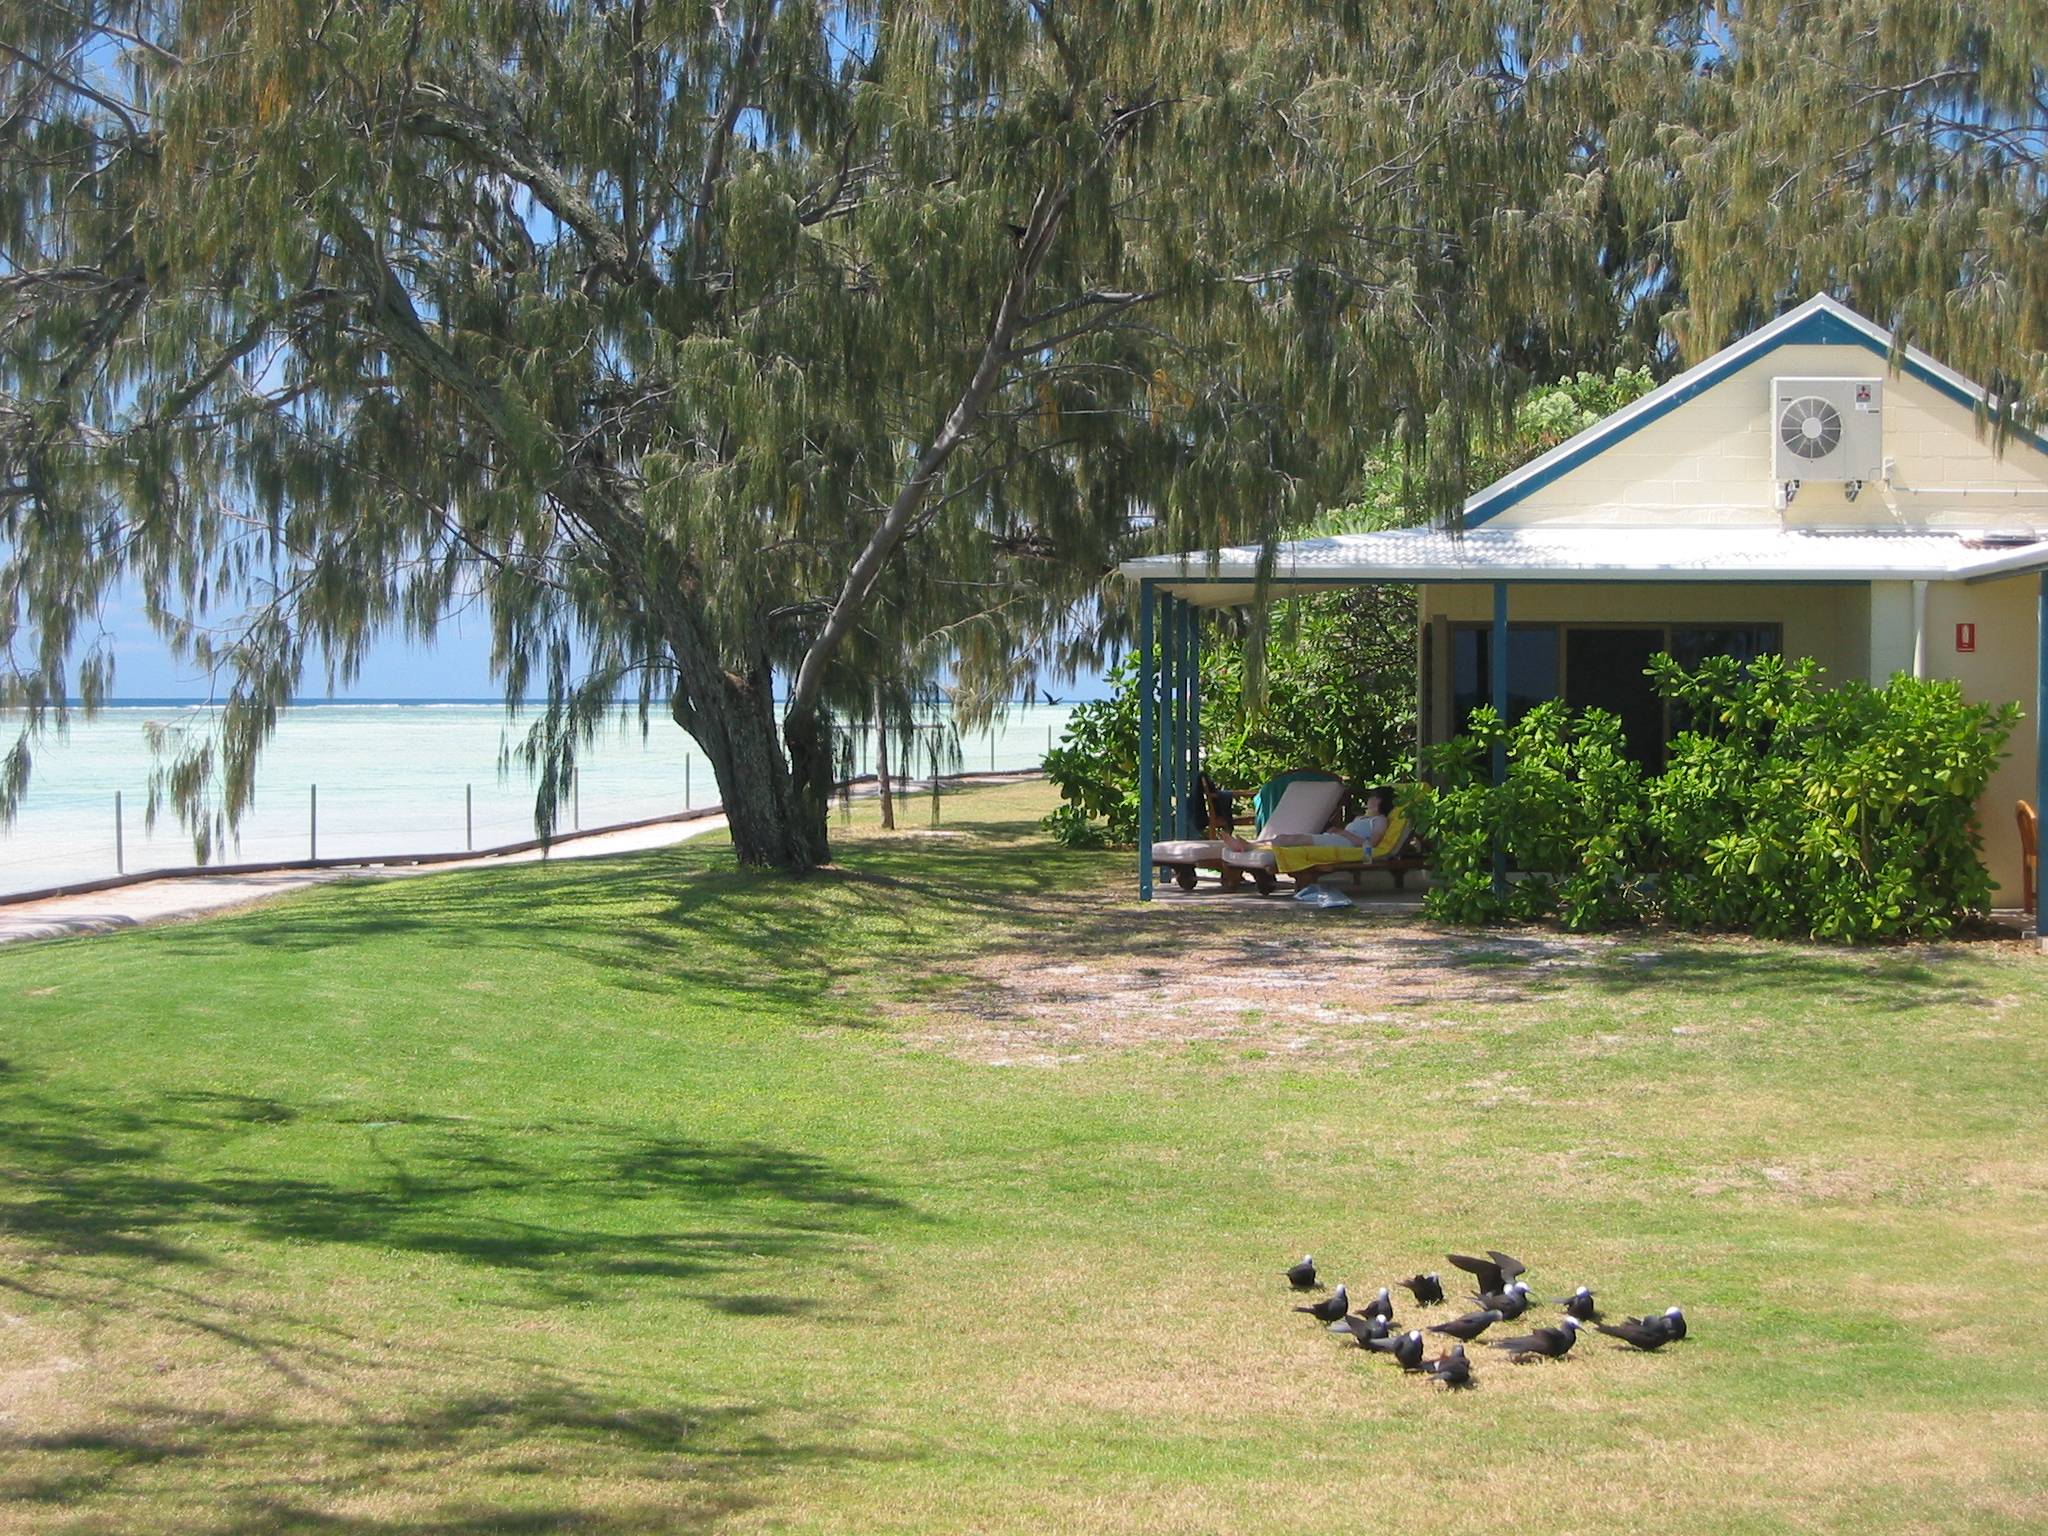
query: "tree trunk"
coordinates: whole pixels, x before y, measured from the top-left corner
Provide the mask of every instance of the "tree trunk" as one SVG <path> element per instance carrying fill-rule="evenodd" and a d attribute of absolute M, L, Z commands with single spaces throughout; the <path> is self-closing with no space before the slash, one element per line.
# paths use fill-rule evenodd
<path fill-rule="evenodd" d="M 827 821 L 830 793 L 829 752 L 808 757 L 796 750 L 796 735 L 792 733 L 790 757 L 785 757 L 775 720 L 771 672 L 743 680 L 729 674 L 677 701 L 673 712 L 678 723 L 695 738 L 712 767 L 740 865 L 800 872 L 830 862 Z M 819 731 L 814 716 L 806 742 L 814 745 Z"/>
<path fill-rule="evenodd" d="M 895 830 L 895 822 L 888 750 L 888 730 L 881 687 L 878 682 L 875 689 L 876 769 L 879 789 L 881 825 L 884 830 Z"/>

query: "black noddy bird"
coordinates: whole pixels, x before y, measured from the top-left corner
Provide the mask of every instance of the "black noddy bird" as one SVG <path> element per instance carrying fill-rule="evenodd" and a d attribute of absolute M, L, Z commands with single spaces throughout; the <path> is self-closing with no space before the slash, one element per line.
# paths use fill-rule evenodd
<path fill-rule="evenodd" d="M 1526 1267 L 1521 1261 L 1499 1251 L 1489 1249 L 1484 1259 L 1458 1254 L 1446 1254 L 1448 1262 L 1476 1276 L 1481 1291 L 1491 1293 L 1504 1291 L 1509 1283 L 1526 1272 Z"/>
<path fill-rule="evenodd" d="M 1301 1260 L 1287 1269 L 1284 1274 L 1292 1287 L 1298 1290 L 1314 1289 L 1316 1285 L 1316 1267 L 1312 1255 L 1305 1254 Z"/>
<path fill-rule="evenodd" d="M 1431 1326 L 1428 1331 L 1469 1342 L 1495 1323 L 1502 1320 L 1502 1314 L 1498 1310 L 1489 1309 L 1470 1313 L 1446 1322 Z"/>
<path fill-rule="evenodd" d="M 1490 1309 L 1500 1312 L 1503 1320 L 1512 1320 L 1520 1317 L 1526 1310 L 1529 1303 L 1529 1288 L 1524 1282 L 1514 1281 L 1499 1292 L 1484 1292 L 1475 1294 L 1472 1299 L 1480 1309 Z"/>
<path fill-rule="evenodd" d="M 1306 1306 L 1295 1306 L 1294 1311 L 1308 1314 L 1325 1323 L 1332 1323 L 1344 1317 L 1349 1309 L 1348 1297 L 1345 1286 L 1340 1282 L 1331 1295 Z"/>
<path fill-rule="evenodd" d="M 1590 1287 L 1580 1285 L 1570 1297 L 1557 1299 L 1557 1304 L 1561 1306 L 1566 1314 L 1586 1322 L 1598 1322 L 1603 1315 L 1597 1306 Z"/>
<path fill-rule="evenodd" d="M 1603 1334 L 1620 1340 L 1639 1350 L 1656 1351 L 1674 1339 L 1665 1325 L 1665 1318 L 1660 1315 L 1645 1319 L 1629 1318 L 1618 1324 L 1595 1322 L 1594 1326 Z"/>
<path fill-rule="evenodd" d="M 1639 1325 L 1651 1325 L 1661 1323 L 1667 1335 L 1667 1343 L 1684 1339 L 1687 1334 L 1686 1320 L 1680 1308 L 1674 1305 L 1655 1317 L 1627 1317 L 1626 1322 Z"/>
<path fill-rule="evenodd" d="M 1376 1297 L 1362 1309 L 1366 1315 L 1376 1317 L 1386 1321 L 1392 1321 L 1394 1311 L 1389 1289 L 1381 1286 Z"/>
<path fill-rule="evenodd" d="M 1426 1363 L 1426 1373 L 1431 1380 L 1440 1382 L 1452 1390 L 1470 1387 L 1474 1384 L 1464 1346 L 1458 1343 L 1448 1353 Z"/>
<path fill-rule="evenodd" d="M 1445 1301 L 1445 1296 L 1439 1274 L 1433 1273 L 1419 1274 L 1395 1283 L 1410 1290 L 1417 1305 L 1434 1305 Z"/>
<path fill-rule="evenodd" d="M 1369 1342 L 1368 1347 L 1374 1350 L 1391 1354 L 1404 1371 L 1416 1371 L 1420 1369 L 1424 1351 L 1423 1334 L 1416 1329 L 1408 1332 Z"/>
<path fill-rule="evenodd" d="M 1567 1316 L 1558 1327 L 1538 1327 L 1530 1334 L 1492 1342 L 1492 1346 L 1508 1352 L 1517 1364 L 1531 1358 L 1560 1358 L 1570 1351 L 1578 1333 L 1584 1325 L 1577 1319 Z"/>
<path fill-rule="evenodd" d="M 1345 1318 L 1329 1324 L 1328 1331 L 1353 1340 L 1361 1347 L 1365 1347 L 1371 1340 L 1387 1337 L 1391 1331 L 1387 1320 L 1364 1313 L 1352 1313 Z"/>

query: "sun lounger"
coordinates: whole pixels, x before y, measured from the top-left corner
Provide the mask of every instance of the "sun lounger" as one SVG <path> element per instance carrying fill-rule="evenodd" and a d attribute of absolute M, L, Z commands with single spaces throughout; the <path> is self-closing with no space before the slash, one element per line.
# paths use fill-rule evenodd
<path fill-rule="evenodd" d="M 1283 777 L 1287 780 L 1257 836 L 1268 837 L 1288 833 L 1312 834 L 1324 830 L 1341 803 L 1346 789 L 1342 781 L 1332 776 L 1297 771 Z M 1246 873 L 1225 860 L 1236 858 L 1219 838 L 1171 840 L 1153 843 L 1152 856 L 1155 868 L 1169 873 L 1184 890 L 1194 890 L 1198 869 L 1217 871 L 1226 890 L 1237 887 Z"/>
<path fill-rule="evenodd" d="M 1276 890 L 1279 875 L 1292 878 L 1297 889 L 1332 877 L 1348 875 L 1356 887 L 1368 871 L 1385 871 L 1391 874 L 1397 889 L 1404 889 L 1407 873 L 1427 867 L 1426 862 L 1414 848 L 1413 827 L 1407 815 L 1397 810 L 1389 816 L 1387 830 L 1369 851 L 1363 847 L 1318 845 L 1257 848 L 1245 851 L 1225 851 L 1226 866 L 1251 879 L 1263 895 Z"/>

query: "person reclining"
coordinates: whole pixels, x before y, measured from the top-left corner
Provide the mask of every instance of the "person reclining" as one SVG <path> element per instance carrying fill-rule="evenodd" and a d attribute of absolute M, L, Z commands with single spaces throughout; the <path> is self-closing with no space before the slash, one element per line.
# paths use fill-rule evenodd
<path fill-rule="evenodd" d="M 1339 826 L 1334 819 L 1329 830 L 1315 834 L 1283 833 L 1257 843 L 1226 832 L 1221 839 L 1227 849 L 1238 852 L 1250 851 L 1258 846 L 1279 847 L 1310 846 L 1343 847 L 1363 847 L 1370 858 L 1370 851 L 1386 831 L 1392 795 L 1386 788 L 1375 788 L 1366 794 L 1364 812 Z"/>

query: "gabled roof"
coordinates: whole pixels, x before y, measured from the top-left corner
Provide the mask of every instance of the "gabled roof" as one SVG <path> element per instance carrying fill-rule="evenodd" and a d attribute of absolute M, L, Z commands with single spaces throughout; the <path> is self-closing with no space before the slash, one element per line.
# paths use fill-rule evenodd
<path fill-rule="evenodd" d="M 1270 580 L 1272 588 L 1355 585 L 1366 582 L 1548 581 L 1848 583 L 1915 580 L 1970 581 L 2048 568 L 2048 539 L 2002 540 L 1961 533 L 1919 532 L 1820 532 L 1751 525 L 1653 530 L 1543 524 L 1472 530 L 1461 536 L 1437 529 L 1417 528 L 1296 540 L 1279 546 Z M 1155 556 L 1124 563 L 1124 576 L 1152 581 L 1202 607 L 1250 602 L 1256 589 L 1260 551 L 1252 546 L 1205 554 Z"/>
<path fill-rule="evenodd" d="M 1817 295 L 1470 497 L 1464 507 L 1464 526 L 1474 529 L 1531 494 L 1771 352 L 1788 345 L 1853 345 L 1891 359 L 1896 350 L 1894 334 L 1823 293 Z M 1917 348 L 1907 347 L 1897 353 L 1901 370 L 1969 409 L 1996 407 L 1995 397 Z M 2048 452 L 2041 439 L 2022 431 L 2014 436 L 2038 451 Z"/>

